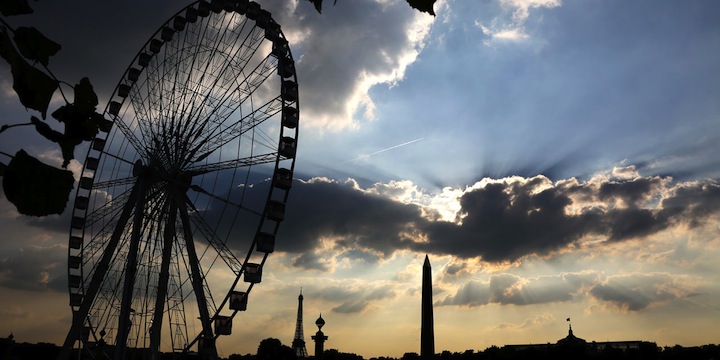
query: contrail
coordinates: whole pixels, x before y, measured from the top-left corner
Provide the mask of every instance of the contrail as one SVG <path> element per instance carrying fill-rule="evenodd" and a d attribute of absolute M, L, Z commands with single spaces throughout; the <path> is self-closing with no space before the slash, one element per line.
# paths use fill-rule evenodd
<path fill-rule="evenodd" d="M 355 161 L 361 159 L 368 158 L 374 155 L 381 153 L 398 148 L 404 146 L 423 140 L 425 138 L 420 138 L 413 140 L 409 141 L 393 146 L 380 150 L 373 152 L 373 153 L 361 155 L 355 158 L 346 161 L 341 163 L 342 164 Z"/>

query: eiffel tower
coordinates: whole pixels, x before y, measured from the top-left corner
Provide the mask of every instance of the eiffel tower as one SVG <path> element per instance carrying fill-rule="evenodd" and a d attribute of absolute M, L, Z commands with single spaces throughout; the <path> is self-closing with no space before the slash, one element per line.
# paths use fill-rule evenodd
<path fill-rule="evenodd" d="M 304 339 L 303 322 L 303 309 L 302 304 L 303 300 L 302 289 L 298 298 L 298 308 L 296 325 L 295 334 L 292 344 L 292 348 L 295 352 L 298 358 L 307 358 L 308 354 L 306 348 Z"/>

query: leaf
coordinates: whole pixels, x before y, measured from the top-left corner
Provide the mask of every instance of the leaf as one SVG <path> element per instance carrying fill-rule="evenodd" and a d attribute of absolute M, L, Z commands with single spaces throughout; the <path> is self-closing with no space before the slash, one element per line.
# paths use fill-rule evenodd
<path fill-rule="evenodd" d="M 75 85 L 74 90 L 75 93 L 74 104 L 78 109 L 79 111 L 83 111 L 89 113 L 94 112 L 98 104 L 98 98 L 88 78 L 84 76 L 79 83 Z"/>
<path fill-rule="evenodd" d="M 30 121 L 35 125 L 37 132 L 49 140 L 59 144 L 63 155 L 63 162 L 62 167 L 66 168 L 69 163 L 74 157 L 74 148 L 84 140 L 61 133 L 50 128 L 50 126 L 33 116 Z M 66 130 L 67 132 L 67 125 Z"/>
<path fill-rule="evenodd" d="M 53 118 L 65 124 L 65 131 L 62 137 L 58 142 L 61 147 L 64 160 L 63 167 L 66 167 L 70 160 L 74 159 L 74 148 L 82 142 L 91 140 L 96 136 L 105 120 L 104 117 L 96 112 L 96 107 L 98 103 L 98 99 L 91 84 L 87 78 L 83 78 L 74 88 L 75 92 L 75 102 L 67 104 L 59 108 L 51 114 Z"/>
<path fill-rule="evenodd" d="M 26 107 L 39 111 L 44 119 L 46 118 L 47 110 L 53 94 L 57 88 L 58 83 L 46 74 L 35 68 L 30 66 L 23 62 L 26 66 L 12 66 L 13 81 L 13 88 L 18 95 L 22 104 Z"/>
<path fill-rule="evenodd" d="M 65 105 L 53 112 L 52 116 L 59 121 L 65 124 L 65 137 L 72 142 L 90 141 L 97 135 L 99 128 L 104 121 L 104 117 L 95 111 L 98 103 L 98 98 L 94 91 L 92 86 L 87 78 L 84 78 L 74 87 L 75 93 L 74 103 Z"/>
<path fill-rule="evenodd" d="M 2 163 L 0 163 L 0 176 L 3 176 L 7 167 L 8 166 Z"/>
<path fill-rule="evenodd" d="M 14 204 L 21 214 L 33 216 L 44 216 L 54 214 L 60 214 L 64 211 L 74 184 L 73 173 L 67 170 L 62 170 L 46 164 L 27 154 L 24 150 L 19 150 L 5 169 L 5 173 L 3 177 L 3 188 L 7 199 Z"/>
<path fill-rule="evenodd" d="M 51 141 L 55 142 L 59 142 L 63 140 L 64 135 L 61 133 L 51 129 L 49 125 L 41 121 L 36 117 L 32 116 L 31 119 L 31 123 L 35 126 L 38 133 L 46 138 Z"/>
<path fill-rule="evenodd" d="M 0 13 L 4 16 L 11 16 L 16 15 L 29 14 L 33 13 L 33 9 L 28 4 L 27 0 L 0 0 Z"/>
<path fill-rule="evenodd" d="M 92 140 L 97 135 L 100 124 L 105 119 L 94 111 L 84 111 L 74 104 L 66 104 L 52 113 L 52 117 L 65 124 L 65 137 L 78 140 L 79 142 Z"/>
<path fill-rule="evenodd" d="M 409 4 L 412 7 L 422 12 L 426 12 L 434 16 L 435 16 L 434 9 L 433 11 L 433 6 L 436 0 L 406 0 Z"/>
<path fill-rule="evenodd" d="M 45 66 L 48 66 L 49 58 L 57 53 L 61 49 L 60 45 L 50 40 L 34 27 L 20 27 L 15 30 L 13 39 L 20 53 L 26 58 L 30 60 L 39 62 Z"/>
<path fill-rule="evenodd" d="M 58 82 L 43 72 L 28 64 L 15 49 L 6 30 L 4 28 L 0 30 L 0 55 L 9 63 L 13 77 L 13 88 L 24 106 L 41 112 L 43 120 L 46 117 L 47 109 L 53 94 L 58 86 Z"/>
<path fill-rule="evenodd" d="M 324 0 L 307 0 L 314 4 L 313 5 L 318 13 L 321 13 L 322 7 L 322 1 Z"/>

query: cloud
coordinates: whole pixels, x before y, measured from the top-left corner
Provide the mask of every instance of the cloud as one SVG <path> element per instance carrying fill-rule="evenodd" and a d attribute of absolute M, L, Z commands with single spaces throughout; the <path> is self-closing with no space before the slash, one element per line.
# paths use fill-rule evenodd
<path fill-rule="evenodd" d="M 463 262 L 450 262 L 444 269 L 444 274 L 451 276 L 457 275 L 467 269 L 467 263 Z"/>
<path fill-rule="evenodd" d="M 593 238 L 595 246 L 643 238 L 673 227 L 697 228 L 720 213 L 720 185 L 712 180 L 677 183 L 662 177 L 615 177 L 606 174 L 584 181 L 569 179 L 553 182 L 544 176 L 485 179 L 464 188 L 447 188 L 436 194 L 428 193 L 408 181 L 375 184 L 365 189 L 353 180 L 338 181 L 324 178 L 295 181 L 287 208 L 287 213 L 278 233 L 276 251 L 287 254 L 293 267 L 333 273 L 341 262 L 379 263 L 401 250 L 451 256 L 454 260 L 441 272 L 441 277 L 467 279 L 471 271 L 485 265 L 518 261 L 528 256 L 546 256 L 582 245 L 585 238 Z M 7 255 L 0 264 L 1 286 L 40 290 L 65 287 L 61 274 L 66 262 L 65 250 L 34 242 L 35 247 L 24 246 L 23 251 Z M 524 292 L 525 284 L 516 284 L 517 291 L 504 297 L 490 292 L 484 283 L 469 283 L 453 302 L 464 303 L 496 301 L 516 304 L 547 300 L 548 294 Z M 217 228 L 219 234 L 231 231 L 229 247 L 245 255 L 255 230 L 240 214 L 233 229 Z M 48 234 L 67 231 L 67 216 L 25 220 L 37 230 L 54 230 Z M 261 199 L 268 182 L 262 180 L 246 190 L 246 200 Z M 221 208 L 210 201 L 204 211 L 208 223 L 216 224 Z M 552 286 L 565 289 L 569 283 L 567 277 Z M 17 226 L 17 219 L 7 213 L 9 226 Z M 342 311 L 361 310 L 347 302 Z M 572 292 L 565 291 L 556 301 L 566 299 Z M 493 284 L 510 279 L 493 278 Z"/>
<path fill-rule="evenodd" d="M 675 299 L 687 297 L 693 294 L 692 287 L 687 278 L 666 273 L 655 273 L 645 274 L 635 273 L 637 274 L 621 275 L 610 277 L 601 283 L 594 286 L 589 293 L 598 300 L 605 301 L 621 311 L 638 311 L 664 303 Z"/>
<path fill-rule="evenodd" d="M 357 126 L 360 121 L 355 116 L 359 111 L 362 119 L 374 119 L 374 103 L 368 92 L 371 87 L 380 84 L 393 84 L 402 80 L 407 67 L 415 61 L 426 40 L 433 18 L 410 8 L 403 2 L 371 1 L 350 1 L 325 8 L 322 14 L 317 14 L 313 8 L 304 3 L 297 7 L 294 0 L 287 3 L 282 11 L 271 11 L 283 27 L 283 31 L 290 41 L 298 72 L 304 126 L 326 129 L 338 129 Z"/>
<path fill-rule="evenodd" d="M 14 251 L 0 259 L 0 287 L 36 291 L 58 291 L 63 292 L 67 291 L 66 262 L 66 252 L 62 250 L 62 246 L 58 245 L 44 247 L 34 246 L 20 248 Z"/>
<path fill-rule="evenodd" d="M 390 298 L 393 298 L 396 294 L 391 285 L 384 285 L 377 287 L 370 287 L 354 293 L 352 297 L 341 304 L 333 308 L 332 311 L 338 313 L 354 313 L 361 312 L 369 307 L 372 302 Z"/>
<path fill-rule="evenodd" d="M 526 31 L 525 25 L 529 18 L 531 9 L 548 8 L 554 8 L 562 5 L 560 0 L 500 0 L 499 3 L 502 10 L 501 14 L 495 17 L 487 23 L 476 20 L 474 25 L 481 29 L 483 33 L 488 39 L 484 41 L 485 45 L 490 45 L 494 42 L 517 42 L 527 40 L 531 37 Z"/>
<path fill-rule="evenodd" d="M 551 323 L 555 320 L 554 316 L 550 314 L 542 314 L 536 316 L 532 318 L 528 318 L 520 324 L 506 323 L 502 323 L 494 328 L 500 330 L 511 329 L 523 329 L 534 328 L 541 325 Z"/>
<path fill-rule="evenodd" d="M 552 276 L 543 276 L 532 278 L 523 278 L 516 275 L 504 273 L 491 275 L 487 281 L 473 280 L 468 281 L 457 290 L 454 295 L 450 295 L 437 302 L 437 305 L 444 306 L 450 305 L 476 307 L 493 303 L 504 305 L 527 305 L 570 301 L 588 283 L 594 282 L 598 275 L 593 272 L 583 272 L 572 274 L 564 274 Z"/>
<path fill-rule="evenodd" d="M 582 297 L 588 297 L 598 300 L 610 308 L 622 311 L 638 311 L 665 303 L 674 299 L 685 298 L 693 295 L 696 287 L 690 277 L 665 273 L 641 273 L 614 275 L 606 277 L 595 271 L 583 271 L 557 275 L 526 278 L 511 274 L 504 273 L 491 275 L 487 280 L 472 280 L 465 283 L 452 294 L 437 302 L 438 306 L 460 306 L 477 307 L 490 304 L 511 305 L 529 305 L 559 302 L 567 302 Z M 506 327 L 516 327 L 509 325 L 502 325 Z"/>
<path fill-rule="evenodd" d="M 602 175 L 583 182 L 574 178 L 553 182 L 544 176 L 484 179 L 464 189 L 442 191 L 443 202 L 432 202 L 432 195 L 419 190 L 411 183 L 394 183 L 392 188 L 380 183 L 363 189 L 353 179 L 342 182 L 319 178 L 296 182 L 288 209 L 288 219 L 283 225 L 283 234 L 292 234 L 292 239 L 281 251 L 297 253 L 317 248 L 319 239 L 333 239 L 325 246 L 338 254 L 350 251 L 365 251 L 386 258 L 397 251 L 404 250 L 456 256 L 464 259 L 479 258 L 486 262 L 499 263 L 516 261 L 528 255 L 548 255 L 573 246 L 582 246 L 584 239 L 592 237 L 609 243 L 640 239 L 675 226 L 696 227 L 720 212 L 720 185 L 712 180 L 673 184 L 670 178 L 655 177 L 615 178 Z M 454 194 L 454 221 L 446 221 L 447 216 L 439 217 L 438 204 L 449 204 L 447 194 Z"/>
<path fill-rule="evenodd" d="M 296 181 L 293 187 L 293 193 L 288 205 L 288 218 L 282 225 L 280 234 L 287 242 L 278 246 L 281 251 L 296 253 L 308 251 L 320 245 L 320 239 L 328 239 L 333 243 L 329 245 L 332 251 L 345 252 L 358 249 L 368 249 L 387 257 L 400 248 L 399 243 L 403 241 L 403 233 L 410 231 L 409 226 L 422 217 L 419 209 L 416 205 L 400 203 L 368 190 L 361 189 L 355 181 L 350 180 L 341 182 L 320 178 L 315 178 L 308 181 Z"/>
<path fill-rule="evenodd" d="M 528 19 L 530 9 L 535 8 L 553 8 L 561 5 L 561 0 L 500 0 L 500 3 L 503 8 L 508 9 L 512 12 L 512 20 L 518 23 L 522 23 Z"/>
<path fill-rule="evenodd" d="M 311 295 L 314 301 L 321 301 L 330 303 L 332 312 L 346 314 L 363 312 L 373 308 L 373 304 L 379 301 L 395 298 L 396 292 L 393 285 L 381 282 L 370 282 L 356 281 L 347 279 L 341 280 L 325 279 L 328 281 L 320 282 L 326 285 L 316 285 L 316 283 L 304 288 L 303 292 L 309 296 Z M 280 292 L 293 292 L 292 288 L 288 290 Z"/>
<path fill-rule="evenodd" d="M 332 264 L 328 260 L 314 252 L 304 252 L 299 255 L 292 260 L 292 266 L 300 268 L 307 270 L 317 270 L 323 272 L 332 270 Z"/>

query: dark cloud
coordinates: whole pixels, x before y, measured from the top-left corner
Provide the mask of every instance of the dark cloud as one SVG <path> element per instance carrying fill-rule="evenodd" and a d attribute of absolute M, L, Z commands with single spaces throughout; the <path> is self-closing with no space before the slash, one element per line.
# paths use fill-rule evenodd
<path fill-rule="evenodd" d="M 653 234 L 675 225 L 699 226 L 720 212 L 720 186 L 714 181 L 691 182 L 672 185 L 667 179 L 645 178 L 581 182 L 569 180 L 552 183 L 546 178 L 540 176 L 533 178 L 509 178 L 468 189 L 460 198 L 460 222 L 448 222 L 422 216 L 429 210 L 424 205 L 395 201 L 386 194 L 402 195 L 396 187 L 389 190 L 380 185 L 364 190 L 351 180 L 340 182 L 321 179 L 294 182 L 286 215 L 278 234 L 276 251 L 289 253 L 294 267 L 324 272 L 333 270 L 333 262 L 342 257 L 373 264 L 397 251 L 406 250 L 452 255 L 461 258 L 479 258 L 489 262 L 513 261 L 532 254 L 545 255 L 572 245 L 586 235 L 603 236 L 609 241 L 625 241 Z M 65 249 L 36 246 L 5 254 L 0 263 L 0 286 L 44 291 L 53 290 L 65 291 Z M 489 284 L 470 283 L 451 298 L 442 301 L 448 304 L 481 304 L 492 302 L 519 304 L 566 300 L 580 284 L 573 284 L 571 276 L 546 288 L 558 290 L 549 294 L 538 291 L 529 292 L 514 278 L 492 278 Z M 246 254 L 256 229 L 248 214 L 223 214 L 217 203 L 208 201 L 202 211 L 211 226 L 232 223 L 234 227 L 216 226 L 217 233 L 230 234 L 230 247 L 238 254 Z M 251 188 L 232 190 L 238 193 L 244 190 L 247 203 L 262 201 L 269 182 L 259 179 Z M 35 227 L 65 232 L 62 217 L 30 221 Z M 365 300 L 339 301 L 337 311 L 362 311 Z M 464 271 L 464 264 L 449 264 L 443 273 L 448 276 L 457 276 Z M 596 290 L 596 297 L 610 299 L 615 288 L 611 284 Z M 643 308 L 639 299 L 625 300 L 615 300 L 631 309 Z M 516 292 L 494 293 L 493 289 L 504 289 L 520 285 Z M 219 221 L 224 217 L 231 217 L 237 221 Z M 20 246 L 19 239 L 13 237 L 11 242 Z"/>
<path fill-rule="evenodd" d="M 462 221 L 462 225 L 446 222 L 431 222 L 423 224 L 422 228 L 432 240 L 426 247 L 433 252 L 448 252 L 463 257 L 472 257 L 481 256 L 488 261 L 514 260 L 531 253 L 546 253 L 560 248 L 579 239 L 586 234 L 597 231 L 601 220 L 597 211 L 589 211 L 577 216 L 568 216 L 564 209 L 573 202 L 558 188 L 550 188 L 536 193 L 537 178 L 523 184 L 513 184 L 503 183 L 489 184 L 483 188 L 465 193 L 460 200 Z"/>
<path fill-rule="evenodd" d="M 50 61 L 50 67 L 58 78 L 74 84 L 83 77 L 89 77 L 103 104 L 120 79 L 122 74 L 145 43 L 161 25 L 185 5 L 169 1 L 159 1 L 151 3 L 139 1 L 128 1 L 116 4 L 102 3 L 87 3 L 76 0 L 70 0 L 62 3 L 46 2 L 36 2 L 31 5 L 35 10 L 32 15 L 13 18 L 12 21 L 18 23 L 31 23 L 53 40 L 61 44 L 62 48 Z M 130 22 L 134 26 L 127 26 Z"/>
<path fill-rule="evenodd" d="M 360 249 L 352 249 L 348 251 L 343 252 L 340 258 L 345 258 L 354 261 L 361 261 L 367 263 L 372 263 L 372 264 L 376 263 L 381 258 L 377 254 L 369 251 L 365 251 Z"/>
<path fill-rule="evenodd" d="M 382 254 L 385 258 L 396 251 L 406 249 L 423 252 L 453 255 L 462 258 L 479 258 L 492 262 L 513 261 L 531 254 L 545 255 L 572 245 L 586 236 L 599 236 L 614 242 L 643 238 L 673 226 L 683 224 L 697 226 L 720 211 L 720 186 L 713 180 L 672 185 L 667 178 L 651 177 L 626 180 L 610 179 L 583 182 L 573 179 L 553 183 L 544 176 L 530 178 L 513 177 L 485 183 L 465 191 L 459 199 L 461 208 L 457 222 L 433 220 L 423 215 L 424 205 L 396 201 L 385 195 L 378 186 L 363 190 L 353 181 L 340 182 L 317 179 L 307 182 L 297 181 L 291 196 L 287 218 L 280 231 L 288 240 L 282 251 L 297 253 L 313 250 L 320 238 L 332 238 L 335 252 L 361 251 Z"/>
<path fill-rule="evenodd" d="M 635 274 L 611 277 L 605 281 L 594 286 L 589 293 L 594 297 L 600 300 L 610 303 L 619 309 L 627 311 L 639 311 L 652 306 L 675 299 L 690 296 L 691 292 L 686 284 L 682 284 L 670 274 L 658 273 L 651 274 Z"/>
<path fill-rule="evenodd" d="M 658 177 L 651 177 L 647 178 L 639 178 L 624 182 L 610 181 L 601 184 L 597 192 L 598 198 L 605 201 L 611 200 L 615 200 L 623 202 L 628 206 L 635 207 L 639 206 L 641 201 L 648 200 L 648 196 L 652 195 L 652 191 L 662 184 L 662 179 Z M 622 173 L 622 171 L 617 172 Z"/>
<path fill-rule="evenodd" d="M 308 270 L 326 271 L 330 270 L 330 265 L 325 261 L 323 261 L 323 258 L 312 252 L 304 252 L 292 260 L 292 266 Z"/>
<path fill-rule="evenodd" d="M 454 263 L 451 263 L 447 265 L 444 269 L 444 273 L 450 276 L 452 276 L 456 275 L 460 273 L 467 268 L 467 264 L 463 262 L 458 262 Z"/>
<path fill-rule="evenodd" d="M 67 277 L 66 252 L 62 250 L 62 246 L 52 246 L 48 247 L 26 247 L 4 254 L 0 261 L 0 286 L 9 288 L 36 291 L 59 291 L 63 292 L 67 291 Z"/>
<path fill-rule="evenodd" d="M 685 184 L 677 187 L 672 195 L 662 201 L 662 207 L 668 216 L 681 214 L 688 219 L 690 226 L 695 227 L 701 224 L 710 216 L 716 214 L 720 211 L 720 186 L 717 182 L 709 181 L 698 181 Z"/>
<path fill-rule="evenodd" d="M 377 83 L 396 81 L 407 65 L 407 54 L 416 51 L 416 42 L 409 37 L 416 18 L 427 19 L 400 2 L 383 3 L 362 1 L 350 1 L 325 8 L 323 14 L 319 14 L 308 4 L 291 1 L 285 1 L 267 5 L 278 22 L 283 25 L 283 31 L 291 40 L 297 67 L 304 113 L 308 121 L 330 127 L 350 126 L 352 111 L 372 105 L 366 102 L 371 100 L 365 96 L 368 87 Z M 287 11 L 293 7 L 295 12 Z"/>
<path fill-rule="evenodd" d="M 336 250 L 344 252 L 356 249 L 371 249 L 388 256 L 402 247 L 402 234 L 413 223 L 421 219 L 420 209 L 414 205 L 403 204 L 379 195 L 363 191 L 352 180 L 342 183 L 317 179 L 308 182 L 298 181 L 294 183 L 288 205 L 287 220 L 283 222 L 279 235 L 285 240 L 277 246 L 283 251 L 295 253 L 313 250 L 321 237 L 340 237 L 335 243 Z"/>

